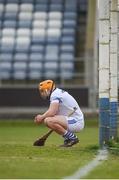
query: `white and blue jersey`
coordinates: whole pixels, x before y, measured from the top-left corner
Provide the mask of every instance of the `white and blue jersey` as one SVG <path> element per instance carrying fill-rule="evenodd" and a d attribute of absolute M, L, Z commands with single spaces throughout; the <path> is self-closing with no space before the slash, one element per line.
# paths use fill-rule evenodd
<path fill-rule="evenodd" d="M 51 93 L 50 99 L 50 103 L 57 102 L 59 103 L 59 110 L 57 114 L 57 115 L 61 115 L 65 116 L 68 122 L 69 128 L 70 129 L 72 130 L 70 131 L 77 131 L 81 130 L 84 126 L 84 117 L 82 112 L 78 104 L 74 98 L 67 92 L 61 89 L 57 88 Z M 75 107 L 76 109 L 76 111 L 69 117 L 68 118 L 68 113 L 69 115 L 71 111 L 72 112 Z M 77 123 L 81 124 L 80 125 L 80 126 L 78 129 Z"/>

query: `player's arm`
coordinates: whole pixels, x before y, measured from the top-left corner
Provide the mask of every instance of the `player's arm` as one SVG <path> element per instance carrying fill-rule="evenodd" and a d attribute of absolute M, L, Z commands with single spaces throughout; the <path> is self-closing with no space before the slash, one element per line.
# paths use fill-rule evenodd
<path fill-rule="evenodd" d="M 57 113 L 59 109 L 59 103 L 57 102 L 52 102 L 50 105 L 48 110 L 42 115 L 43 117 L 44 120 L 46 117 L 51 117 L 57 114 Z"/>
<path fill-rule="evenodd" d="M 59 102 L 52 102 L 49 107 L 48 109 L 44 114 L 40 115 L 40 114 L 35 117 L 35 122 L 38 123 L 42 123 L 44 119 L 48 117 L 52 117 L 56 115 L 59 109 Z"/>

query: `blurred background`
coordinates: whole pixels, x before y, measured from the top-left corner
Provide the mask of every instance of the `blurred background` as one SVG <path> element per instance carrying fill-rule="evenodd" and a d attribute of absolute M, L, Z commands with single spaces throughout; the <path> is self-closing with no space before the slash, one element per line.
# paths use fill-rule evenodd
<path fill-rule="evenodd" d="M 46 79 L 52 79 L 56 82 L 57 86 L 69 91 L 76 99 L 84 112 L 91 113 L 97 113 L 98 81 L 98 31 L 96 19 L 97 15 L 97 7 L 96 0 L 0 0 L 0 118 L 27 117 L 31 117 L 37 113 L 43 111 L 48 106 L 48 102 L 44 102 L 40 97 L 37 87 L 39 82 Z"/>

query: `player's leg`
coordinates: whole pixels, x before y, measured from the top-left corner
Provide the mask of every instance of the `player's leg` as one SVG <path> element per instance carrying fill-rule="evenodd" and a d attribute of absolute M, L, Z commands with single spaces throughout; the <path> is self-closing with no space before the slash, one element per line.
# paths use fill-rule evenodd
<path fill-rule="evenodd" d="M 77 137 L 74 133 L 69 130 L 67 129 L 69 129 L 68 126 L 69 126 L 67 118 L 68 120 L 68 117 L 64 116 L 55 116 L 53 117 L 49 117 L 44 120 L 45 124 L 50 128 L 52 129 L 59 134 L 63 136 L 64 140 L 64 142 L 63 146 L 68 147 L 73 145 L 79 142 L 78 138 Z M 74 123 L 76 122 L 75 120 Z M 75 132 L 75 127 L 74 130 Z"/>

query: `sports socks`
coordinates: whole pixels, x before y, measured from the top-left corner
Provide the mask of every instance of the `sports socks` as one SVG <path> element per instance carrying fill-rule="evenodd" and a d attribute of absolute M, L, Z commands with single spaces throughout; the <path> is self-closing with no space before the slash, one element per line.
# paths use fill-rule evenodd
<path fill-rule="evenodd" d="M 66 131 L 63 136 L 65 139 L 71 139 L 72 140 L 77 138 L 77 136 L 73 133 L 69 131 Z"/>

